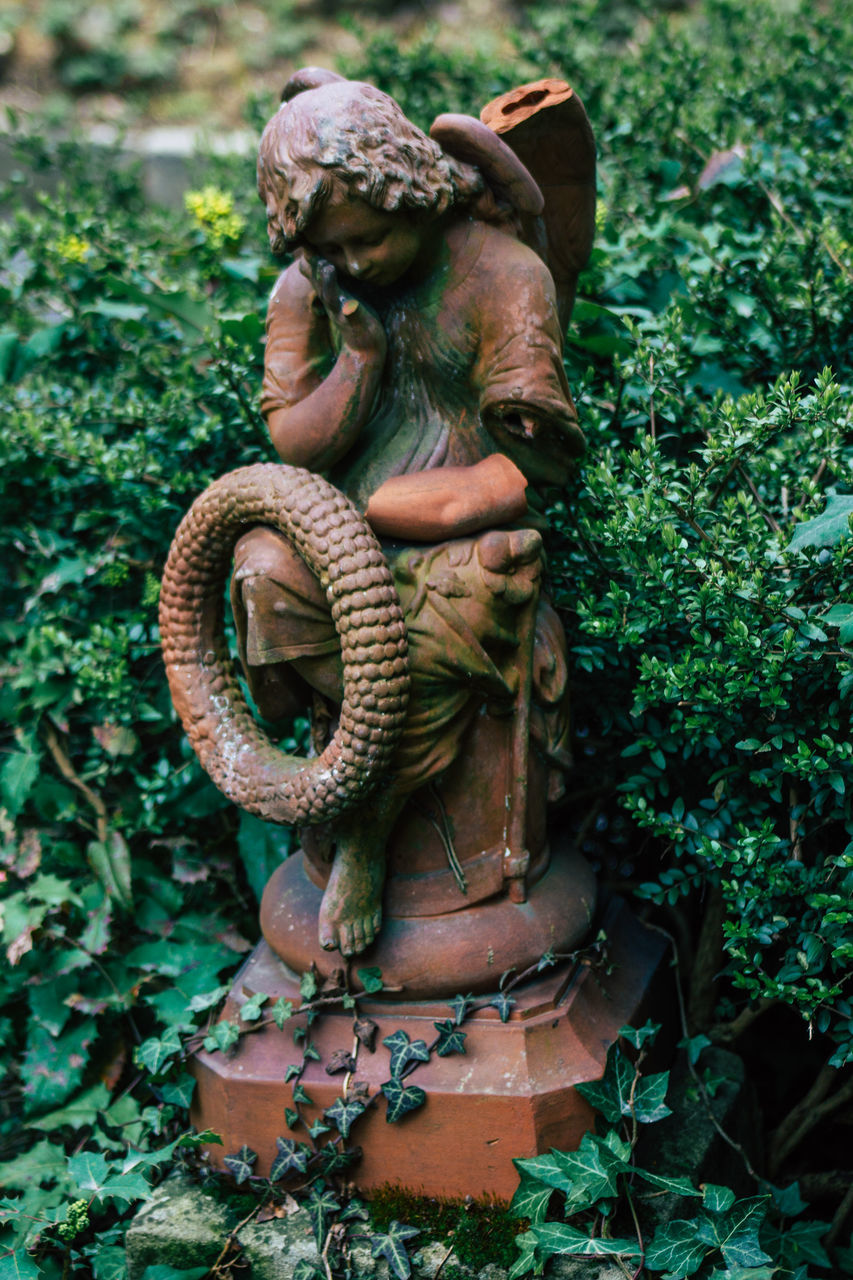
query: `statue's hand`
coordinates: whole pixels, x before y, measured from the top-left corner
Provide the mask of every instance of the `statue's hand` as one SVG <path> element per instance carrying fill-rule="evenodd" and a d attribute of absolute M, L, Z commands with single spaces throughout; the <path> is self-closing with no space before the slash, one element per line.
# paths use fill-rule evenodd
<path fill-rule="evenodd" d="M 381 321 L 374 311 L 362 301 L 355 298 L 342 287 L 334 266 L 318 255 L 305 251 L 300 268 L 313 285 L 319 302 L 328 317 L 330 323 L 340 336 L 341 344 L 368 357 L 384 360 L 387 347 L 386 336 Z"/>

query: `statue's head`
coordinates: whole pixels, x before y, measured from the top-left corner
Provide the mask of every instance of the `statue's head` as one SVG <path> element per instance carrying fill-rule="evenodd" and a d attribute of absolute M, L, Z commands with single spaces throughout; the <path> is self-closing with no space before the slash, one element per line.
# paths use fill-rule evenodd
<path fill-rule="evenodd" d="M 338 79 L 306 90 L 286 101 L 266 126 L 260 142 L 258 165 L 258 189 L 267 209 L 270 242 L 275 253 L 301 246 L 310 226 L 329 204 L 353 199 L 383 213 L 429 223 L 454 206 L 472 201 L 484 188 L 478 170 L 445 154 L 440 146 L 410 122 L 392 98 L 368 84 Z"/>

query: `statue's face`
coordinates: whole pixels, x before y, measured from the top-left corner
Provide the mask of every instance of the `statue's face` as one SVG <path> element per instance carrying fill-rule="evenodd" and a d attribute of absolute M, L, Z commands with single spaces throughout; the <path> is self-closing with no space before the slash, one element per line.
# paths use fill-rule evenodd
<path fill-rule="evenodd" d="M 303 238 L 308 245 L 340 271 L 353 278 L 381 287 L 392 285 L 403 277 L 418 257 L 424 241 L 423 227 L 405 213 L 376 210 L 361 199 L 342 196 L 333 199 L 313 220 Z"/>

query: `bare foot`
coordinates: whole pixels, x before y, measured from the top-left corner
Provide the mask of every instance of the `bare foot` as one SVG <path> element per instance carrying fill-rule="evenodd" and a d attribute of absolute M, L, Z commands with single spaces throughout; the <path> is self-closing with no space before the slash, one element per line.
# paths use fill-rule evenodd
<path fill-rule="evenodd" d="M 369 848 L 370 842 L 349 836 L 339 841 L 328 883 L 322 900 L 319 917 L 319 938 L 321 946 L 327 950 L 339 949 L 343 956 L 355 955 L 365 950 L 374 940 L 381 926 L 382 914 L 381 901 L 385 875 L 384 847 L 377 852 Z"/>

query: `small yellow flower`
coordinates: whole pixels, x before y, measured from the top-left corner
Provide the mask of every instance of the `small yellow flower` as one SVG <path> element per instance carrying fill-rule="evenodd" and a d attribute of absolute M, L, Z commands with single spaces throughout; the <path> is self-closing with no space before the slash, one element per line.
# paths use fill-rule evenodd
<path fill-rule="evenodd" d="M 71 233 L 55 241 L 54 248 L 59 256 L 69 262 L 80 263 L 84 261 L 91 248 L 90 243 L 75 234 Z"/>
<path fill-rule="evenodd" d="M 210 185 L 199 191 L 185 192 L 184 201 L 187 211 L 192 214 L 210 246 L 215 249 L 221 249 L 226 241 L 237 241 L 245 228 L 245 219 L 234 210 L 233 196 Z"/>

